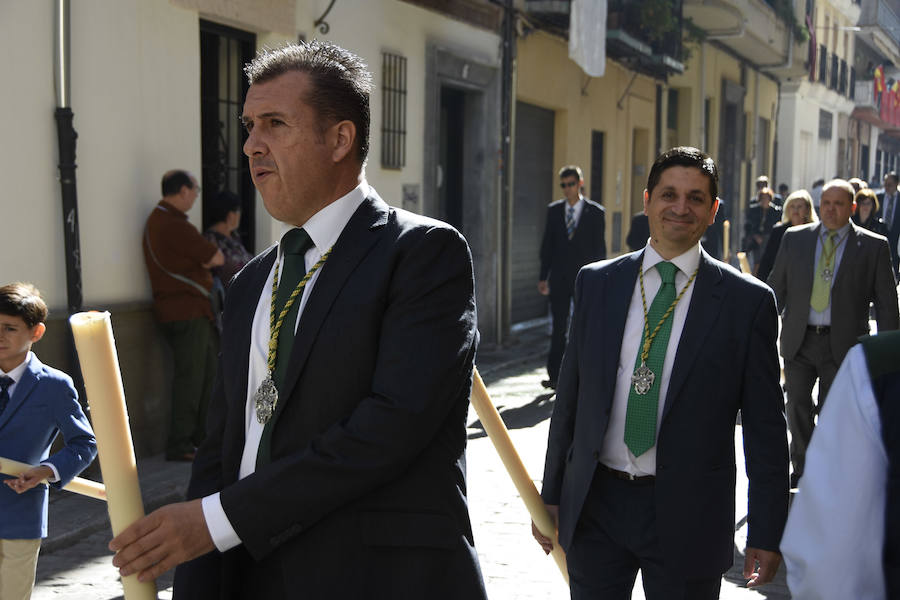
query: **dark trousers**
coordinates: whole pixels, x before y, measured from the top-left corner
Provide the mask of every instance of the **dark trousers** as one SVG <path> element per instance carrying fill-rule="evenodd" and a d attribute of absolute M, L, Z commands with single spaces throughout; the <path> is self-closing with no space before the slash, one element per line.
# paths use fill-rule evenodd
<path fill-rule="evenodd" d="M 710 600 L 718 598 L 722 577 L 693 581 L 680 580 L 677 572 L 666 569 L 657 534 L 655 498 L 655 484 L 651 481 L 627 481 L 618 479 L 599 467 L 595 473 L 588 496 L 579 519 L 567 556 L 571 596 L 572 600 L 630 600 L 638 569 L 641 571 L 646 600 Z"/>
<path fill-rule="evenodd" d="M 192 451 L 205 439 L 205 422 L 215 374 L 218 349 L 218 336 L 211 321 L 201 318 L 172 322 L 160 323 L 160 327 L 173 353 L 174 360 L 170 427 L 166 452 L 168 457 L 176 458 Z"/>
<path fill-rule="evenodd" d="M 550 297 L 552 326 L 551 343 L 548 356 L 547 367 L 549 379 L 555 383 L 558 379 L 561 363 L 565 349 L 572 292 L 565 293 L 561 292 L 557 293 L 551 292 Z"/>
<path fill-rule="evenodd" d="M 794 478 L 798 478 L 803 474 L 806 452 L 814 427 L 814 418 L 822 408 L 839 366 L 838 362 L 832 354 L 829 334 L 822 334 L 807 330 L 800 348 L 792 360 L 784 360 L 785 386 L 787 397 L 786 414 L 791 435 L 790 451 Z M 817 403 L 813 404 L 812 391 L 817 379 L 819 383 Z"/>

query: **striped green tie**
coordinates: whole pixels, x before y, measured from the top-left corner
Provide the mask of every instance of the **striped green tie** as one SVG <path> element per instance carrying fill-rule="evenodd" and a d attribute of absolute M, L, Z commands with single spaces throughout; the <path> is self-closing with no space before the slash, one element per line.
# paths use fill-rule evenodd
<path fill-rule="evenodd" d="M 275 302 L 276 314 L 280 314 L 294 290 L 306 274 L 305 261 L 305 253 L 314 244 L 307 233 L 303 228 L 293 228 L 282 237 L 281 246 L 284 260 L 279 279 Z M 295 326 L 301 298 L 297 297 L 284 319 L 279 335 L 273 379 L 278 389 L 280 398 L 279 403 L 284 402 L 287 396 L 283 386 L 295 335 Z M 271 441 L 272 429 L 275 419 L 271 418 L 264 426 L 259 445 L 256 464 L 257 468 L 271 462 Z"/>
<path fill-rule="evenodd" d="M 627 446 L 634 456 L 640 456 L 655 445 L 659 394 L 665 357 L 672 326 L 673 317 L 671 314 L 662 325 L 652 342 L 645 365 L 655 374 L 650 390 L 645 394 L 641 395 L 636 392 L 634 386 L 630 385 L 627 407 L 624 440 Z M 648 311 L 649 330 L 652 332 L 676 297 L 675 278 L 677 267 L 669 262 L 660 262 L 655 266 L 663 281 Z M 641 365 L 641 351 L 647 334 L 645 326 L 635 365 L 635 369 Z"/>
<path fill-rule="evenodd" d="M 828 307 L 830 300 L 830 295 L 831 281 L 834 275 L 835 241 L 837 235 L 837 231 L 829 231 L 827 236 L 823 244 L 822 250 L 816 268 L 810 302 L 812 308 L 818 312 L 823 312 Z"/>

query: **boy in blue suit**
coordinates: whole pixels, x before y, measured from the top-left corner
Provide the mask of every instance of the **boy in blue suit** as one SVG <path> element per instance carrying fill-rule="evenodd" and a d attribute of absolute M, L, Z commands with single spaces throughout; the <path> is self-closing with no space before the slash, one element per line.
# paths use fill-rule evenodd
<path fill-rule="evenodd" d="M 79 404 L 71 378 L 62 372 L 43 365 L 31 351 L 31 346 L 45 334 L 48 310 L 38 290 L 29 283 L 13 283 L 0 288 L 0 456 L 37 466 L 17 477 L 2 476 L 4 485 L 0 486 L 0 599 L 17 600 L 30 598 L 41 539 L 47 535 L 48 483 L 60 489 L 88 466 L 96 455 L 96 441 L 90 426 Z M 51 444 L 61 431 L 66 445 L 50 456 Z"/>

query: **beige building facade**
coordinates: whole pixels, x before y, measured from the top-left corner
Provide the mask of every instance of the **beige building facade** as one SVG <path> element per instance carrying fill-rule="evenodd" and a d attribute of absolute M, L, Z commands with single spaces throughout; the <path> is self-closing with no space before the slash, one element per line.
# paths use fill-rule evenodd
<path fill-rule="evenodd" d="M 160 452 L 167 417 L 170 359 L 152 318 L 150 289 L 140 245 L 145 219 L 160 198 L 160 177 L 167 169 L 184 168 L 197 175 L 206 193 L 225 186 L 243 196 L 243 232 L 252 252 L 262 251 L 279 237 L 284 227 L 270 218 L 248 180 L 241 149 L 243 134 L 238 122 L 243 98 L 241 66 L 261 47 L 316 37 L 343 45 L 364 57 L 373 74 L 372 143 L 366 176 L 387 203 L 437 217 L 458 216 L 457 225 L 470 240 L 476 263 L 482 334 L 488 340 L 495 334 L 497 250 L 492 209 L 497 203 L 498 164 L 499 132 L 500 39 L 498 10 L 484 2 L 459 3 L 465 15 L 429 8 L 429 3 L 394 0 L 263 0 L 80 0 L 70 5 L 71 106 L 77 133 L 78 253 L 84 308 L 111 311 L 138 456 Z M 2 201 L 4 235 L 0 237 L 0 269 L 4 281 L 29 280 L 43 291 L 52 313 L 47 337 L 34 348 L 47 363 L 71 372 L 66 343 L 67 284 L 55 121 L 54 63 L 55 7 L 49 2 L 5 2 L 0 9 L 0 44 L 10 58 L 0 69 L 9 93 L 0 94 L 0 109 L 10 117 L 0 160 L 7 185 Z M 435 126 L 449 110 L 469 134 L 464 144 L 453 147 Z M 440 187 L 451 178 L 461 199 L 440 200 Z M 203 201 L 198 201 L 188 216 L 199 229 L 204 225 Z M 448 154 L 459 165 L 452 174 L 436 175 Z M 382 146 L 390 129 L 390 153 Z"/>

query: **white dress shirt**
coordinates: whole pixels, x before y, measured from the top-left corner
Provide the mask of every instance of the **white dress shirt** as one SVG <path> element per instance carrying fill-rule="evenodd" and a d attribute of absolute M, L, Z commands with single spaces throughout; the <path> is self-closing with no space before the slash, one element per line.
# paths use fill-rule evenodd
<path fill-rule="evenodd" d="M 270 313 L 275 266 L 282 267 L 283 257 L 279 241 L 278 256 L 262 289 L 253 319 L 249 355 L 248 384 L 246 394 L 245 423 L 245 444 L 238 476 L 242 479 L 254 472 L 263 426 L 257 421 L 253 399 L 256 391 L 267 374 L 267 357 L 270 334 Z M 369 185 L 364 181 L 351 192 L 323 208 L 302 225 L 314 244 L 305 254 L 305 264 L 307 271 L 333 246 L 353 214 L 369 194 Z M 202 499 L 204 516 L 212 538 L 218 550 L 223 552 L 242 543 L 221 506 L 218 492 Z M 293 325 L 295 333 L 305 306 L 321 271 L 316 271 L 306 285 L 299 301 L 297 320 Z"/>
<path fill-rule="evenodd" d="M 13 382 L 7 389 L 9 398 L 11 399 L 18 384 L 35 354 L 30 350 L 21 364 L 6 372 L 0 369 L 0 376 L 6 376 L 11 378 Z M 59 473 L 56 467 L 51 463 L 46 461 L 39 464 L 47 466 L 52 470 L 53 475 L 47 480 L 52 483 L 59 481 Z"/>
<path fill-rule="evenodd" d="M 832 289 L 837 276 L 843 253 L 850 231 L 850 222 L 837 230 L 836 246 L 832 271 L 833 273 L 829 283 Z M 821 312 L 817 311 L 810 306 L 808 320 L 808 325 L 830 326 L 831 322 L 831 297 L 829 294 L 829 301 L 827 307 Z M 816 245 L 814 267 L 814 278 L 818 270 L 818 264 L 821 258 L 824 242 L 828 235 L 828 231 L 824 226 L 820 225 Z"/>
<path fill-rule="evenodd" d="M 786 566 L 788 584 L 793 597 L 808 600 L 880 600 L 886 596 L 882 556 L 884 540 L 888 458 L 882 440 L 879 412 L 873 393 L 863 349 L 857 344 L 848 353 L 833 382 L 807 451 L 805 469 L 789 515 L 781 547 Z"/>
<path fill-rule="evenodd" d="M 564 199 L 564 204 L 565 208 L 563 217 L 564 219 L 564 224 L 567 218 L 569 209 L 570 207 L 574 207 L 573 217 L 576 229 L 579 222 L 585 204 L 585 200 L 583 196 L 579 194 L 579 199 L 574 205 L 570 205 L 566 199 Z"/>
<path fill-rule="evenodd" d="M 624 330 L 617 372 L 617 376 L 609 422 L 600 453 L 600 462 L 611 468 L 639 476 L 656 474 L 656 445 L 638 457 L 634 456 L 624 442 L 625 425 L 629 391 L 632 385 L 632 378 L 644 329 L 644 312 L 640 288 L 640 278 L 638 278 L 632 293 Z M 657 414 L 657 437 L 677 349 L 695 285 L 693 281 L 670 316 L 672 323 L 660 384 Z M 661 278 L 654 266 L 664 260 L 649 243 L 645 248 L 642 264 L 645 294 L 648 312 L 661 283 Z M 698 244 L 685 253 L 669 261 L 678 267 L 675 278 L 676 289 L 679 294 L 700 264 L 700 245 Z M 651 333 L 657 324 L 650 324 Z"/>

